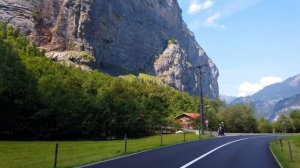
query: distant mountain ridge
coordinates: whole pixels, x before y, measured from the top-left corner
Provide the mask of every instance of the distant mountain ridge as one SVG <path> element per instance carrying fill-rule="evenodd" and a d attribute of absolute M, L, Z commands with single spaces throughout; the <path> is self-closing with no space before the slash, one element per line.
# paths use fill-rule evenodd
<path fill-rule="evenodd" d="M 274 120 L 281 112 L 288 113 L 292 110 L 295 109 L 300 108 L 300 74 L 297 75 L 289 78 L 282 82 L 273 84 L 268 86 L 267 86 L 261 90 L 250 96 L 244 97 L 240 97 L 231 102 L 231 104 L 242 103 L 249 103 L 253 106 L 260 116 L 264 117 L 270 120 Z"/>
<path fill-rule="evenodd" d="M 236 99 L 238 98 L 234 96 L 220 95 L 219 97 L 223 102 L 224 100 L 226 104 L 229 104 Z"/>
<path fill-rule="evenodd" d="M 251 96 L 253 99 L 260 100 L 270 100 L 286 98 L 294 95 L 300 92 L 300 74 L 297 75 L 293 77 L 291 77 L 284 81 L 280 83 L 277 83 L 267 86 L 261 90 Z"/>
<path fill-rule="evenodd" d="M 274 107 L 273 110 L 274 111 L 278 113 L 282 113 L 286 114 L 293 110 L 300 109 L 300 94 L 296 94 L 298 95 L 294 95 L 294 96 L 283 99 L 277 102 Z M 274 118 L 276 117 L 275 115 Z"/>

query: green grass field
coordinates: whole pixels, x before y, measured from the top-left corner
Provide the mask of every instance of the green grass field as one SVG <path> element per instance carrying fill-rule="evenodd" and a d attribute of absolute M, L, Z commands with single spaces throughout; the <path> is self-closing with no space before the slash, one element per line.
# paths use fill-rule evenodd
<path fill-rule="evenodd" d="M 58 167 L 72 167 L 86 164 L 120 156 L 125 155 L 124 150 L 124 140 L 114 140 L 112 141 L 0 141 L 0 167 L 11 168 L 48 168 L 53 167 L 55 144 L 59 143 L 58 158 Z M 128 139 L 127 148 L 128 154 L 160 147 L 160 136 L 153 136 L 139 139 Z M 183 142 L 183 134 L 169 134 L 167 135 L 163 135 L 163 144 L 164 146 Z M 198 140 L 198 137 L 194 134 L 186 134 L 186 141 Z M 208 138 L 208 136 L 204 136 L 200 138 Z"/>
<path fill-rule="evenodd" d="M 279 141 L 273 141 L 271 144 L 271 148 L 276 157 L 281 164 L 284 168 L 300 168 L 300 136 L 289 136 L 291 137 L 284 138 L 282 141 L 283 146 L 283 150 L 282 152 L 281 147 Z M 291 145 L 293 161 L 291 161 L 288 144 L 288 140 L 289 141 Z"/>

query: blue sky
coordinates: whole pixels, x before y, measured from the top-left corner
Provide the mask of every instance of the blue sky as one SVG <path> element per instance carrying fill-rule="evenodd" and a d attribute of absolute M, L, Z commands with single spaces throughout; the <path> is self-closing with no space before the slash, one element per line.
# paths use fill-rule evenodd
<path fill-rule="evenodd" d="M 265 86 L 285 79 L 300 73 L 300 0 L 178 0 L 180 6 L 182 10 L 183 19 L 194 33 L 198 42 L 217 66 L 220 72 L 219 80 L 220 92 L 222 94 L 236 96 L 244 96 L 252 94 Z"/>

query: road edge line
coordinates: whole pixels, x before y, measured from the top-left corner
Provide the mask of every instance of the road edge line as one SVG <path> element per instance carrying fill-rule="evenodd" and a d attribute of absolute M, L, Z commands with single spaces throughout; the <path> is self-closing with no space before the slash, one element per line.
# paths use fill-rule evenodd
<path fill-rule="evenodd" d="M 249 139 L 250 137 L 246 138 L 244 138 L 228 142 L 228 143 L 221 145 L 217 147 L 202 155 L 191 161 L 180 167 L 181 168 L 186 168 L 191 165 L 203 158 L 212 153 L 216 151 L 221 148 L 231 144 L 237 142 Z"/>
<path fill-rule="evenodd" d="M 183 144 L 188 143 L 194 142 L 197 141 L 205 140 L 210 139 L 217 138 L 219 137 L 211 137 L 209 138 L 201 139 L 191 140 L 193 141 L 182 142 L 175 144 L 168 145 L 155 148 L 145 150 L 124 155 L 117 157 L 116 157 L 109 159 L 95 162 L 79 166 L 76 166 L 76 168 L 83 168 L 96 165 L 97 164 L 103 163 L 115 160 L 124 158 L 132 156 L 143 153 L 161 149 L 174 146 Z"/>
<path fill-rule="evenodd" d="M 270 145 L 270 144 L 273 142 L 269 143 L 269 149 L 271 152 L 273 156 L 273 159 L 274 157 L 277 163 L 280 167 L 280 168 L 284 168 L 283 167 L 273 152 Z"/>

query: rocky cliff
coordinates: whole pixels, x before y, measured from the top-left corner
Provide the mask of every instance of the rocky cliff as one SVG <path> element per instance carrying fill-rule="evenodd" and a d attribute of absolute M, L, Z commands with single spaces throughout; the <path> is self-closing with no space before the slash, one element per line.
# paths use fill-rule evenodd
<path fill-rule="evenodd" d="M 204 76 L 203 80 L 204 94 L 211 98 L 215 98 L 219 96 L 217 83 L 218 73 L 217 68 L 201 47 L 196 42 L 193 34 L 188 28 L 182 19 L 181 14 L 181 10 L 176 0 L 25 0 L 2 0 L 0 3 L 0 20 L 8 23 L 16 27 L 35 44 L 44 51 L 49 58 L 86 69 L 98 69 L 102 71 L 116 76 L 126 74 L 146 73 L 164 78 L 165 82 L 177 88 L 193 94 L 198 94 L 199 90 L 199 76 L 196 70 L 190 67 L 207 64 L 208 66 L 202 69 Z"/>

